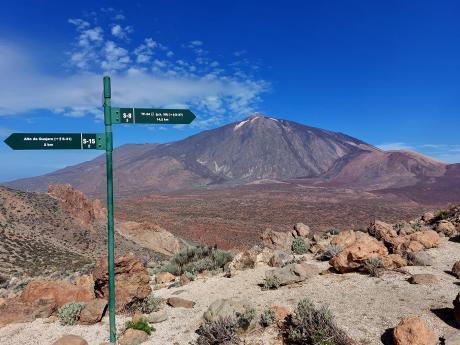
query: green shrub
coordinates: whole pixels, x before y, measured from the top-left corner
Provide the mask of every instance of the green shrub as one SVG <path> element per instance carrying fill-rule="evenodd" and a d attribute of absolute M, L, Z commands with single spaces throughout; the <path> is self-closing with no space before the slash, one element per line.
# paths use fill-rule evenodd
<path fill-rule="evenodd" d="M 299 254 L 299 255 L 307 253 L 309 246 L 305 241 L 306 240 L 302 237 L 296 237 L 293 241 L 292 246 L 292 250 L 295 254 Z"/>
<path fill-rule="evenodd" d="M 276 276 L 276 275 L 272 275 L 274 276 L 266 277 L 264 279 L 262 290 L 275 290 L 279 288 L 281 284 L 279 277 Z"/>
<path fill-rule="evenodd" d="M 398 233 L 403 229 L 404 225 L 403 223 L 397 223 L 393 225 L 393 230 L 394 230 Z"/>
<path fill-rule="evenodd" d="M 147 319 L 143 318 L 141 318 L 141 319 L 135 322 L 133 321 L 132 320 L 127 322 L 125 326 L 126 329 L 132 329 L 139 330 L 143 331 L 149 335 L 151 335 L 152 332 L 155 331 L 155 328 L 151 326 L 150 325 Z"/>
<path fill-rule="evenodd" d="M 173 255 L 169 263 L 163 266 L 163 270 L 175 275 L 178 276 L 187 272 L 194 274 L 200 273 L 204 271 L 209 271 L 222 270 L 233 258 L 231 253 L 217 249 L 215 246 L 200 245 L 195 247 L 188 247 Z"/>
<path fill-rule="evenodd" d="M 266 327 L 270 326 L 271 325 L 275 322 L 276 318 L 276 313 L 272 310 L 270 308 L 266 307 L 263 311 L 261 315 L 260 322 L 261 326 Z"/>
<path fill-rule="evenodd" d="M 384 264 L 381 258 L 377 257 L 372 257 L 374 258 L 370 258 L 365 261 L 365 269 L 370 276 L 377 277 L 379 276 L 381 272 L 384 267 Z"/>
<path fill-rule="evenodd" d="M 144 314 L 150 314 L 150 313 L 158 311 L 160 309 L 160 305 L 165 301 L 163 299 L 159 297 L 155 297 L 154 295 L 151 295 L 146 298 L 141 300 L 137 300 L 131 303 L 125 307 L 125 311 L 130 314 L 132 314 L 136 312 L 140 312 Z"/>
<path fill-rule="evenodd" d="M 76 324 L 79 319 L 81 311 L 84 309 L 85 305 L 84 303 L 76 302 L 72 302 L 64 305 L 58 309 L 58 318 L 60 322 L 61 325 L 72 325 Z"/>
<path fill-rule="evenodd" d="M 250 307 L 245 307 L 243 312 L 241 313 L 237 312 L 236 314 L 237 322 L 238 326 L 243 329 L 247 329 L 256 316 L 256 312 L 254 308 Z"/>
<path fill-rule="evenodd" d="M 336 326 L 333 316 L 329 309 L 325 305 L 317 309 L 309 299 L 304 299 L 299 302 L 294 314 L 288 317 L 282 329 L 282 335 L 288 344 L 302 345 L 306 344 L 317 345 L 350 345 L 354 343 L 346 334 Z"/>
<path fill-rule="evenodd" d="M 411 225 L 412 229 L 416 231 L 420 231 L 422 227 L 421 222 L 422 221 L 418 220 L 415 222 L 411 223 Z"/>
<path fill-rule="evenodd" d="M 184 274 L 186 278 L 190 281 L 194 281 L 196 279 L 196 275 L 193 273 L 189 272 L 185 272 Z"/>
<path fill-rule="evenodd" d="M 241 343 L 240 339 L 236 334 L 238 327 L 238 323 L 235 318 L 227 317 L 221 317 L 211 322 L 206 322 L 200 326 L 201 327 L 197 330 L 198 338 L 196 342 L 197 345 L 219 345 L 223 344 L 228 345 L 237 345 Z"/>
<path fill-rule="evenodd" d="M 323 253 L 316 257 L 320 260 L 325 261 L 327 261 L 329 260 L 340 253 L 343 249 L 341 246 L 337 245 L 328 245 Z"/>

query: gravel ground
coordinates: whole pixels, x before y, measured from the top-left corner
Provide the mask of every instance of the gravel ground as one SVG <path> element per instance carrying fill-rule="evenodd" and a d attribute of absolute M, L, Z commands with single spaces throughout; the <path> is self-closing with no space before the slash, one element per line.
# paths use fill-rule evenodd
<path fill-rule="evenodd" d="M 308 297 L 316 304 L 328 304 L 336 318 L 337 324 L 345 330 L 353 338 L 363 344 L 382 344 L 382 335 L 389 329 L 397 325 L 401 317 L 412 315 L 420 316 L 441 336 L 457 331 L 451 325 L 452 301 L 459 291 L 459 284 L 456 278 L 445 272 L 450 270 L 454 262 L 460 259 L 460 244 L 444 241 L 440 248 L 432 249 L 427 252 L 434 258 L 434 265 L 430 267 L 405 267 L 403 272 L 388 272 L 378 279 L 355 273 L 342 275 L 334 274 L 320 275 L 301 284 L 284 287 L 271 291 L 262 291 L 257 284 L 261 282 L 268 267 L 262 267 L 241 272 L 233 278 L 218 276 L 200 279 L 182 287 L 155 291 L 156 295 L 166 298 L 173 295 L 195 301 L 197 305 L 192 309 L 174 309 L 166 306 L 170 318 L 165 322 L 155 325 L 156 331 L 145 344 L 171 344 L 186 345 L 196 337 L 194 332 L 199 326 L 202 314 L 214 300 L 221 298 L 249 300 L 259 312 L 267 305 L 279 305 L 294 307 L 301 298 Z M 40 319 L 31 323 L 10 325 L 0 329 L 0 345 L 49 345 L 64 334 L 74 334 L 83 336 L 90 345 L 97 345 L 107 340 L 108 322 L 105 317 L 102 323 L 94 326 L 61 326 L 56 322 Z M 411 285 L 406 280 L 412 273 L 433 273 L 441 280 L 436 285 Z M 250 345 L 273 345 L 273 336 L 266 337 L 258 336 Z M 118 331 L 122 329 L 125 319 L 120 316 L 117 320 Z M 325 269 L 329 264 L 307 259 Z"/>

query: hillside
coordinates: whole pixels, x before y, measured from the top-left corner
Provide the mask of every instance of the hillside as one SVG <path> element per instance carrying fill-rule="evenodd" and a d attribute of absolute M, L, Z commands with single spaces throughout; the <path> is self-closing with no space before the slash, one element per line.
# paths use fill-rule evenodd
<path fill-rule="evenodd" d="M 76 270 L 92 263 L 94 259 L 106 255 L 106 224 L 105 211 L 98 201 L 92 201 L 88 199 L 81 193 L 72 189 L 68 186 L 51 186 L 50 193 L 36 193 L 26 192 L 0 187 L 0 274 L 10 276 L 14 274 L 23 274 L 31 276 L 52 274 L 57 275 Z M 140 245 L 136 243 L 136 234 L 129 236 L 131 240 L 117 234 L 116 239 L 117 252 L 122 253 L 134 252 L 143 257 L 149 258 L 157 255 L 155 251 Z M 125 227 L 121 227 L 122 234 Z"/>

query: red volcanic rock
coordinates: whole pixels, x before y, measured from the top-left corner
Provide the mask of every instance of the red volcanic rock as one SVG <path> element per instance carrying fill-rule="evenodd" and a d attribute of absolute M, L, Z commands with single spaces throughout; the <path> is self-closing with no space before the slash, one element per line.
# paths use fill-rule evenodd
<path fill-rule="evenodd" d="M 402 319 L 398 326 L 393 330 L 393 337 L 395 345 L 435 345 L 438 343 L 438 339 L 432 329 L 429 328 L 425 322 L 421 319 L 417 317 L 407 317 Z"/>
<path fill-rule="evenodd" d="M 115 262 L 115 283 L 116 305 L 116 311 L 122 311 L 128 305 L 134 301 L 143 299 L 149 296 L 151 292 L 151 288 L 149 284 L 150 278 L 146 269 L 142 261 L 133 255 L 116 257 Z M 103 259 L 98 261 L 93 272 L 93 276 L 95 284 L 96 297 L 108 299 L 108 269 L 107 260 Z"/>
<path fill-rule="evenodd" d="M 101 200 L 90 200 L 85 194 L 78 190 L 73 188 L 70 184 L 50 184 L 48 187 L 48 193 L 52 196 L 60 200 L 69 213 L 78 221 L 80 222 L 82 226 L 88 229 L 94 229 L 94 224 L 98 222 L 103 222 L 106 218 L 106 210 L 102 205 Z"/>
<path fill-rule="evenodd" d="M 70 302 L 82 302 L 89 301 L 95 298 L 94 291 L 91 286 L 86 285 L 75 285 L 65 281 L 53 281 L 37 280 L 29 283 L 20 295 L 20 300 L 25 303 L 36 303 L 41 300 L 53 300 L 58 307 Z"/>
<path fill-rule="evenodd" d="M 37 318 L 47 318 L 57 309 L 57 305 L 53 299 L 43 299 L 31 302 L 25 302 L 18 298 L 13 298 L 11 299 L 7 299 L 4 303 L 0 305 L 0 327 L 13 323 L 19 323 L 30 322 Z"/>

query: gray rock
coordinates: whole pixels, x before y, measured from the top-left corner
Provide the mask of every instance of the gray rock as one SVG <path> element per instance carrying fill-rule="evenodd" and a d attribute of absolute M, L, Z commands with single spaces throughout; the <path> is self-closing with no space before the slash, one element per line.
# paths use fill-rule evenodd
<path fill-rule="evenodd" d="M 202 318 L 206 321 L 211 322 L 221 317 L 234 317 L 238 313 L 243 313 L 246 309 L 250 307 L 248 301 L 237 301 L 229 299 L 218 299 L 212 303 L 204 313 Z"/>
<path fill-rule="evenodd" d="M 305 263 L 300 263 L 298 264 L 290 264 L 284 267 L 270 270 L 265 273 L 266 279 L 270 279 L 276 276 L 280 282 L 280 286 L 288 285 L 304 281 L 305 280 L 317 275 L 320 273 L 320 269 L 314 265 L 309 264 Z"/>
<path fill-rule="evenodd" d="M 431 274 L 414 274 L 407 280 L 412 284 L 418 284 L 427 285 L 436 284 L 440 281 L 439 280 L 435 275 Z"/>
<path fill-rule="evenodd" d="M 160 323 L 165 321 L 168 319 L 168 315 L 166 311 L 164 310 L 160 310 L 162 311 L 153 312 L 147 315 L 147 320 L 151 323 L 155 324 L 156 323 Z"/>

